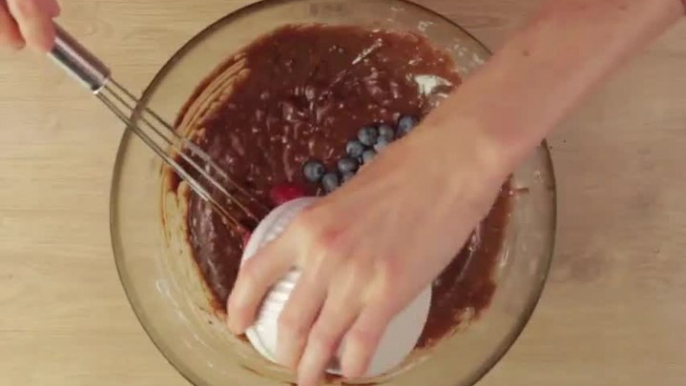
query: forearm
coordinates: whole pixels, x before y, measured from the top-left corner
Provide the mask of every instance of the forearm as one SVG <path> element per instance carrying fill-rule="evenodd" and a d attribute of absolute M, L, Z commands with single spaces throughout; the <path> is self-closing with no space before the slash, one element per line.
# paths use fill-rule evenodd
<path fill-rule="evenodd" d="M 452 137 L 458 140 L 461 130 L 475 130 L 489 140 L 498 153 L 489 156 L 498 158 L 503 173 L 509 173 L 590 91 L 624 60 L 637 52 L 684 15 L 683 0 L 551 0 L 486 64 L 470 78 L 427 119 L 428 126 L 434 127 L 448 143 Z"/>

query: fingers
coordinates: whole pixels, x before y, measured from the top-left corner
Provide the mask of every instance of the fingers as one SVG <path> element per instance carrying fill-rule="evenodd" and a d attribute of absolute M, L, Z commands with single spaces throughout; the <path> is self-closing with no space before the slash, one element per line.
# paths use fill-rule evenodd
<path fill-rule="evenodd" d="M 61 8 L 56 0 L 42 0 L 43 4 L 44 2 L 44 7 L 47 13 L 51 18 L 55 18 L 59 16 L 61 13 Z"/>
<path fill-rule="evenodd" d="M 278 334 L 277 357 L 278 362 L 287 367 L 295 370 L 305 347 L 310 330 L 324 302 L 327 293 L 326 282 L 309 271 L 304 273 L 300 278 L 295 288 L 291 294 L 279 318 Z"/>
<path fill-rule="evenodd" d="M 20 32 L 27 44 L 41 51 L 46 52 L 51 50 L 54 44 L 55 32 L 55 27 L 52 21 L 53 18 L 59 15 L 60 9 L 55 0 L 7 0 L 7 5 L 10 12 L 19 27 Z"/>
<path fill-rule="evenodd" d="M 256 312 L 261 302 L 271 287 L 291 269 L 293 260 L 293 253 L 290 249 L 286 232 L 282 237 L 278 238 L 264 247 L 241 267 L 234 287 L 228 300 L 227 311 L 229 329 L 236 334 L 243 334 L 254 321 Z"/>
<path fill-rule="evenodd" d="M 298 365 L 298 386 L 319 386 L 324 373 L 329 365 L 332 357 L 336 354 L 342 337 L 355 320 L 359 310 L 355 299 L 347 299 L 336 296 L 329 296 L 326 301 L 319 317 L 312 328 L 308 339 L 306 348 Z M 348 293 L 353 295 L 352 291 Z"/>
<path fill-rule="evenodd" d="M 345 336 L 345 348 L 341 360 L 341 366 L 344 376 L 348 378 L 357 378 L 365 375 L 378 346 L 388 325 L 391 321 L 395 314 L 391 308 L 387 307 L 383 304 L 377 304 L 377 306 L 371 305 L 367 305 Z"/>
<path fill-rule="evenodd" d="M 0 0 L 0 43 L 16 50 L 24 47 L 25 43 L 19 31 L 17 24 L 11 16 L 8 8 L 4 1 Z"/>

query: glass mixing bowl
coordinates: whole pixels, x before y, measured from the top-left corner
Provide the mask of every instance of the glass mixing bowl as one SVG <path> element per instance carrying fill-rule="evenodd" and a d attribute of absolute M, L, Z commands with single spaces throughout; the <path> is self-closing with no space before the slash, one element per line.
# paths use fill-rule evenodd
<path fill-rule="evenodd" d="M 179 218 L 163 217 L 162 163 L 139 139 L 128 132 L 123 137 L 116 162 L 111 197 L 111 235 L 117 267 L 128 298 L 142 325 L 161 352 L 189 381 L 198 386 L 253 385 L 274 385 L 293 381 L 288 374 L 265 361 L 247 343 L 229 335 L 220 317 L 213 312 L 192 259 L 184 243 L 171 240 L 166 229 Z M 513 175 L 512 210 L 495 272 L 497 288 L 489 308 L 476 320 L 464 326 L 419 358 L 401 374 L 377 380 L 377 382 L 398 385 L 429 384 L 433 386 L 472 385 L 498 361 L 513 343 L 530 317 L 543 289 L 552 257 L 555 228 L 555 191 L 553 170 L 547 147 L 543 144 Z M 144 93 L 140 107 L 150 107 L 171 122 L 198 84 L 223 60 L 258 37 L 285 24 L 310 23 L 357 25 L 418 33 L 427 37 L 434 45 L 447 51 L 454 57 L 460 74 L 466 78 L 488 58 L 489 51 L 465 31 L 447 19 L 420 6 L 400 0 L 272 0 L 255 4 L 228 15 L 201 32 L 178 51 L 157 75 Z"/>

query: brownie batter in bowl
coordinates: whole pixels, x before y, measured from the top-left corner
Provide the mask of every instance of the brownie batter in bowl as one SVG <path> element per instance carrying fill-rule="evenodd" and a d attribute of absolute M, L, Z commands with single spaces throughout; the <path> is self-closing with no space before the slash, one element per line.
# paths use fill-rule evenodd
<path fill-rule="evenodd" d="M 426 39 L 414 34 L 404 34 L 345 26 L 306 25 L 284 27 L 258 40 L 229 59 L 201 85 L 177 120 L 178 129 L 191 135 L 194 140 L 234 181 L 253 192 L 265 207 L 274 207 L 277 203 L 270 199 L 270 191 L 284 185 L 300 187 L 304 195 L 324 194 L 321 188 L 304 177 L 303 166 L 308 160 L 318 160 L 328 169 L 336 169 L 338 160 L 346 156 L 346 144 L 357 137 L 361 127 L 393 126 L 404 116 L 423 117 L 449 92 L 460 84 L 460 79 L 451 56 L 433 48 Z M 433 303 L 427 327 L 420 342 L 422 348 L 456 329 L 466 311 L 474 318 L 488 305 L 494 291 L 493 268 L 502 243 L 509 199 L 509 187 L 505 186 L 492 212 L 480 227 L 467 248 L 460 252 L 434 285 Z M 210 205 L 195 194 L 187 197 L 186 230 L 192 253 L 211 295 L 211 303 L 221 312 L 226 311 L 226 302 L 237 275 L 243 248 L 243 232 L 223 222 L 221 216 L 210 210 Z M 187 192 L 187 187 L 178 185 L 176 175 L 169 175 L 170 191 Z M 233 206 L 235 216 L 241 218 L 245 213 Z"/>
<path fill-rule="evenodd" d="M 316 1 L 296 0 L 264 2 L 225 18 L 196 37 L 168 63 L 144 95 L 143 102 L 167 117 L 175 117 L 175 129 L 204 150 L 231 178 L 254 195 L 258 201 L 241 201 L 261 217 L 289 194 L 324 195 L 353 176 L 356 168 L 373 161 L 366 153 L 383 151 L 379 133 L 391 131 L 390 144 L 411 134 L 412 124 L 420 121 L 486 59 L 489 53 L 466 33 L 434 13 L 401 1 Z M 135 139 L 124 137 L 115 172 L 112 201 L 113 244 L 122 281 L 138 318 L 159 349 L 179 371 L 197 385 L 288 383 L 293 375 L 261 358 L 247 342 L 230 334 L 225 326 L 226 300 L 236 279 L 246 233 L 217 214 Z M 432 308 L 424 332 L 412 355 L 397 372 L 362 383 L 471 385 L 502 356 L 526 322 L 540 293 L 550 261 L 554 223 L 554 183 L 547 150 L 544 145 L 504 186 L 493 208 L 466 245 L 433 284 Z M 314 162 L 338 180 L 334 185 L 313 177 L 304 165 Z M 228 208 L 248 231 L 257 224 L 236 207 Z M 351 142 L 364 142 L 359 154 L 351 154 Z M 376 132 L 373 142 L 366 143 L 370 127 Z M 354 163 L 350 170 L 342 168 L 342 159 Z"/>

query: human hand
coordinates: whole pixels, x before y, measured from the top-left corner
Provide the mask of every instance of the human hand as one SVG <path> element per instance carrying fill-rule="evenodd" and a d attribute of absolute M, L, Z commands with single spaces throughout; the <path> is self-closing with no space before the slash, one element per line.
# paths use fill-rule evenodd
<path fill-rule="evenodd" d="M 52 19 L 60 15 L 60 8 L 56 0 L 0 0 L 0 44 L 15 50 L 21 49 L 28 44 L 31 47 L 44 52 L 51 50 L 54 43 L 55 29 Z"/>
<path fill-rule="evenodd" d="M 363 376 L 389 322 L 415 298 L 449 263 L 490 208 L 507 173 L 493 156 L 498 153 L 489 141 L 465 127 L 458 140 L 446 142 L 446 134 L 432 128 L 428 123 L 389 147 L 369 165 L 360 170 L 357 176 L 338 190 L 303 211 L 281 236 L 261 250 L 243 266 L 228 302 L 229 327 L 236 334 L 244 333 L 253 322 L 261 301 L 272 286 L 294 266 L 303 272 L 279 319 L 277 358 L 281 364 L 297 371 L 300 386 L 314 386 L 318 384 L 330 360 L 344 338 L 345 345 L 341 360 L 342 372 L 348 379 Z"/>

